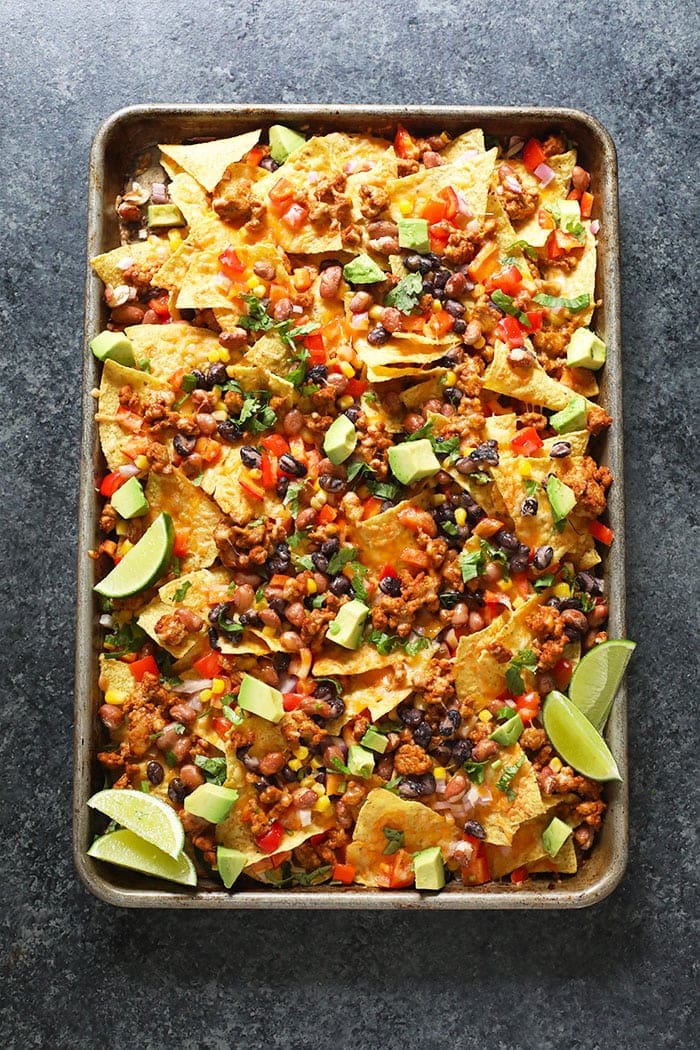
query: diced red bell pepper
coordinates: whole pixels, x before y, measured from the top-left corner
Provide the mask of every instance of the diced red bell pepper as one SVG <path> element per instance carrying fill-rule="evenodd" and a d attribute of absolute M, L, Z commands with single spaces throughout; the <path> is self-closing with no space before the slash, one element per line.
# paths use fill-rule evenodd
<path fill-rule="evenodd" d="M 279 821 L 275 820 L 267 831 L 255 839 L 256 844 L 261 851 L 270 854 L 276 852 L 281 844 L 284 834 L 284 827 Z"/>
<path fill-rule="evenodd" d="M 234 280 L 244 272 L 245 266 L 232 246 L 229 246 L 219 255 L 218 260 L 220 267 L 223 272 L 229 279 Z"/>
<path fill-rule="evenodd" d="M 286 438 L 282 434 L 273 433 L 262 438 L 261 445 L 275 456 L 279 457 L 289 452 L 289 444 Z"/>
<path fill-rule="evenodd" d="M 309 841 L 310 845 L 317 845 L 324 841 L 328 837 L 329 831 L 324 831 L 310 837 L 308 841 Z"/>
<path fill-rule="evenodd" d="M 521 884 L 527 880 L 529 873 L 526 866 L 522 866 L 515 869 L 511 872 L 511 882 L 514 884 Z"/>
<path fill-rule="evenodd" d="M 305 697 L 301 694 L 291 692 L 289 693 L 283 694 L 283 707 L 286 712 L 289 712 L 298 709 L 302 701 Z"/>
<path fill-rule="evenodd" d="M 507 295 L 512 296 L 517 295 L 520 290 L 523 278 L 521 273 L 517 266 L 512 265 L 494 275 L 487 281 L 487 287 L 489 291 L 499 289 Z"/>
<path fill-rule="evenodd" d="M 584 246 L 574 235 L 559 229 L 554 229 L 549 236 L 546 244 L 548 260 L 555 260 L 572 251 L 582 250 Z"/>
<path fill-rule="evenodd" d="M 490 873 L 488 860 L 483 843 L 479 841 L 475 847 L 472 856 L 467 864 L 461 867 L 462 880 L 465 885 L 479 885 L 490 881 Z"/>
<path fill-rule="evenodd" d="M 262 454 L 261 461 L 261 483 L 264 489 L 272 489 L 276 486 L 277 478 L 277 473 L 273 461 L 270 456 L 266 454 Z"/>
<path fill-rule="evenodd" d="M 515 698 L 516 707 L 519 715 L 524 722 L 532 722 L 539 712 L 541 703 L 539 694 L 533 691 L 527 692 Z"/>
<path fill-rule="evenodd" d="M 362 520 L 366 520 L 380 513 L 381 509 L 381 500 L 377 497 L 371 496 L 364 501 L 363 507 Z"/>
<path fill-rule="evenodd" d="M 244 162 L 250 166 L 257 167 L 264 156 L 264 151 L 260 145 L 256 145 L 245 155 Z"/>
<path fill-rule="evenodd" d="M 368 385 L 367 381 L 355 378 L 348 379 L 346 390 L 346 393 L 356 399 L 360 397 L 367 389 Z"/>
<path fill-rule="evenodd" d="M 326 503 L 319 511 L 317 515 L 317 522 L 320 524 L 327 524 L 335 520 L 338 514 L 337 509 Z"/>
<path fill-rule="evenodd" d="M 429 226 L 429 235 L 431 244 L 439 248 L 447 244 L 450 234 L 449 227 L 446 227 L 442 221 Z"/>
<path fill-rule="evenodd" d="M 530 324 L 530 332 L 538 332 L 542 327 L 544 312 L 543 310 L 534 310 L 530 311 L 527 311 L 527 317 Z"/>
<path fill-rule="evenodd" d="M 130 671 L 136 680 L 140 682 L 145 674 L 147 673 L 159 676 L 160 672 L 154 657 L 150 654 L 132 662 L 129 666 Z"/>
<path fill-rule="evenodd" d="M 453 187 L 448 185 L 441 190 L 438 195 L 441 200 L 445 203 L 446 207 L 444 218 L 451 222 L 458 213 L 460 204 L 457 194 Z"/>
<path fill-rule="evenodd" d="M 224 737 L 233 724 L 230 720 L 221 715 L 222 716 L 217 716 L 212 719 L 212 726 L 214 730 L 220 737 Z"/>
<path fill-rule="evenodd" d="M 527 170 L 532 173 L 541 163 L 547 163 L 547 158 L 545 154 L 540 140 L 531 137 L 524 146 L 522 156 L 523 162 Z"/>
<path fill-rule="evenodd" d="M 528 426 L 519 431 L 511 441 L 511 448 L 514 453 L 526 456 L 531 456 L 543 447 L 543 442 L 534 426 Z"/>
<path fill-rule="evenodd" d="M 222 453 L 222 446 L 216 441 L 208 437 L 201 436 L 197 439 L 195 447 L 196 451 L 207 464 L 212 464 L 218 461 Z"/>
<path fill-rule="evenodd" d="M 523 572 L 511 573 L 511 579 L 516 586 L 518 591 L 521 596 L 527 598 L 530 593 L 530 585 L 527 573 L 527 571 Z"/>
<path fill-rule="evenodd" d="M 212 679 L 220 675 L 221 669 L 219 654 L 214 650 L 211 649 L 192 664 L 193 666 L 203 678 Z"/>
<path fill-rule="evenodd" d="M 505 315 L 496 327 L 496 335 L 503 341 L 507 342 L 511 348 L 523 347 L 524 342 L 523 328 L 516 318 L 510 315 Z"/>
<path fill-rule="evenodd" d="M 260 500 L 264 499 L 265 494 L 265 490 L 252 479 L 248 477 L 242 477 L 238 480 L 240 485 L 243 490 L 254 498 Z"/>
<path fill-rule="evenodd" d="M 160 318 L 169 318 L 170 314 L 168 298 L 166 295 L 158 298 L 154 298 L 149 301 L 149 308 L 153 310 Z"/>
<path fill-rule="evenodd" d="M 410 133 L 403 127 L 399 124 L 394 141 L 394 149 L 397 155 L 404 159 L 413 157 L 417 150 L 415 142 Z"/>
<path fill-rule="evenodd" d="M 312 364 L 325 364 L 327 356 L 323 335 L 319 332 L 315 331 L 304 337 L 304 346 L 309 353 L 310 360 Z"/>
<path fill-rule="evenodd" d="M 383 567 L 380 573 L 380 580 L 389 577 L 398 578 L 398 574 L 394 568 L 390 565 L 386 564 Z"/>
<path fill-rule="evenodd" d="M 297 203 L 292 203 L 281 216 L 281 221 L 290 228 L 295 230 L 300 228 L 305 223 L 309 213 L 308 208 Z"/>
<path fill-rule="evenodd" d="M 498 244 L 488 240 L 479 251 L 468 267 L 468 274 L 471 280 L 477 282 L 483 282 L 496 270 L 498 263 Z"/>
<path fill-rule="evenodd" d="M 175 534 L 173 549 L 173 554 L 175 557 L 182 558 L 186 556 L 189 552 L 188 542 L 190 533 L 183 530 L 177 530 Z"/>
<path fill-rule="evenodd" d="M 332 878 L 334 881 L 349 885 L 354 881 L 356 870 L 354 866 L 350 864 L 339 864 L 341 863 L 335 865 L 333 869 Z"/>
<path fill-rule="evenodd" d="M 589 533 L 594 539 L 608 546 L 611 545 L 614 539 L 614 530 L 613 530 L 599 521 L 592 521 L 589 525 Z"/>
<path fill-rule="evenodd" d="M 420 216 L 427 220 L 430 225 L 436 224 L 442 221 L 447 216 L 447 205 L 444 200 L 432 199 L 427 201 L 421 210 Z"/>
<path fill-rule="evenodd" d="M 390 875 L 390 888 L 403 888 L 412 885 L 415 880 L 415 875 L 412 864 L 412 859 L 411 854 L 401 848 L 395 855 L 392 869 Z"/>
<path fill-rule="evenodd" d="M 289 179 L 282 177 L 273 185 L 268 194 L 269 200 L 276 205 L 282 205 L 283 203 L 292 199 L 294 192 L 294 187 Z"/>
<path fill-rule="evenodd" d="M 107 474 L 102 480 L 99 490 L 102 496 L 109 498 L 126 482 L 127 478 L 117 471 Z"/>
<path fill-rule="evenodd" d="M 553 675 L 557 689 L 561 690 L 565 690 L 568 686 L 572 676 L 574 666 L 572 661 L 564 658 L 556 663 L 553 669 Z"/>
<path fill-rule="evenodd" d="M 585 190 L 581 195 L 580 206 L 581 215 L 582 219 L 590 219 L 594 200 L 594 195 Z"/>

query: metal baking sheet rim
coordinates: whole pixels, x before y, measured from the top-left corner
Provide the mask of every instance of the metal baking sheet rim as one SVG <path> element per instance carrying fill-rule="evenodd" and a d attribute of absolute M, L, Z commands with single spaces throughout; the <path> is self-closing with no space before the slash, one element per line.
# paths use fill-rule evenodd
<path fill-rule="evenodd" d="M 87 266 L 83 355 L 82 435 L 78 538 L 73 825 L 73 849 L 77 873 L 90 892 L 111 906 L 152 908 L 289 909 L 393 909 L 410 910 L 583 908 L 601 902 L 618 886 L 626 870 L 628 849 L 627 725 L 625 688 L 621 688 L 606 734 L 619 764 L 624 783 L 608 786 L 608 808 L 601 838 L 577 875 L 551 884 L 532 879 L 521 885 L 494 884 L 468 889 L 454 885 L 439 894 L 385 891 L 359 887 L 272 891 L 257 887 L 229 893 L 221 889 L 187 891 L 93 861 L 85 854 L 94 833 L 87 799 L 96 787 L 95 770 L 98 628 L 89 550 L 96 544 L 98 508 L 94 477 L 100 455 L 92 394 L 99 370 L 87 343 L 99 329 L 103 308 L 100 282 Z M 97 131 L 90 154 L 87 244 L 88 259 L 110 247 L 104 230 L 111 201 L 107 199 L 108 151 L 116 135 L 124 132 L 133 155 L 138 148 L 195 134 L 228 135 L 261 123 L 292 122 L 346 130 L 373 129 L 398 122 L 417 127 L 481 127 L 494 134 L 526 134 L 558 127 L 571 132 L 588 164 L 595 168 L 601 225 L 597 295 L 604 300 L 596 316 L 609 350 L 602 389 L 604 406 L 615 421 L 603 458 L 616 477 L 609 499 L 609 518 L 618 538 L 606 561 L 606 580 L 610 603 L 610 629 L 613 637 L 625 637 L 625 567 L 619 252 L 616 150 L 610 134 L 593 116 L 569 108 L 421 106 L 245 105 L 146 105 L 129 107 L 112 114 Z"/>

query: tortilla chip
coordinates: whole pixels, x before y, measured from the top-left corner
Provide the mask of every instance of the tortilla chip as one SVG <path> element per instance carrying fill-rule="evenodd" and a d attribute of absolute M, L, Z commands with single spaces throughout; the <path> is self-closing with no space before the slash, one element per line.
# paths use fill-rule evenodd
<path fill-rule="evenodd" d="M 134 433 L 126 430 L 118 423 L 119 398 L 119 389 L 128 384 L 138 395 L 150 390 L 163 389 L 163 385 L 159 380 L 144 372 L 118 364 L 110 359 L 105 361 L 101 380 L 97 412 L 95 418 L 99 425 L 100 441 L 104 455 L 110 470 L 114 471 L 120 466 L 132 462 L 122 451 L 123 445 Z"/>
<path fill-rule="evenodd" d="M 177 303 L 178 309 L 215 308 L 231 311 L 245 312 L 240 296 L 251 293 L 246 281 L 253 275 L 254 263 L 264 261 L 274 264 L 276 272 L 275 282 L 284 286 L 289 282 L 285 258 L 278 248 L 265 240 L 252 245 L 241 241 L 240 236 L 228 238 L 227 245 L 233 246 L 241 263 L 245 268 L 233 284 L 222 272 L 219 258 L 223 249 L 220 244 L 205 248 L 194 255 L 182 281 Z"/>
<path fill-rule="evenodd" d="M 566 874 L 575 874 L 578 866 L 577 858 L 573 840 L 570 836 L 565 842 L 557 854 L 553 857 L 546 855 L 528 866 L 528 870 L 532 873 L 547 872 Z"/>
<path fill-rule="evenodd" d="M 169 185 L 168 190 L 170 198 L 179 208 L 189 226 L 193 225 L 210 211 L 209 198 L 198 182 L 185 171 L 176 175 Z"/>
<path fill-rule="evenodd" d="M 224 449 L 219 460 L 205 469 L 201 481 L 202 490 L 212 496 L 223 512 L 231 516 L 237 524 L 243 525 L 260 516 L 271 517 L 283 514 L 281 501 L 272 492 L 266 491 L 264 499 L 258 500 L 242 488 L 240 481 L 247 472 L 240 459 L 239 446 Z"/>
<path fill-rule="evenodd" d="M 119 705 L 129 698 L 137 683 L 130 669 L 130 665 L 119 659 L 109 659 L 103 654 L 99 655 L 99 675 L 98 684 L 100 689 L 105 693 L 110 692 L 109 704 Z"/>
<path fill-rule="evenodd" d="M 346 187 L 346 191 L 352 203 L 352 211 L 353 221 L 360 224 L 363 237 L 363 247 L 367 247 L 369 236 L 366 229 L 367 221 L 363 215 L 361 209 L 365 199 L 362 193 L 362 186 L 371 186 L 383 190 L 389 181 L 397 178 L 398 170 L 398 161 L 392 146 L 383 149 L 377 146 L 374 155 L 367 160 L 374 165 L 367 171 L 359 171 L 348 176 Z M 384 140 L 372 140 L 377 144 Z"/>
<path fill-rule="evenodd" d="M 597 256 L 596 239 L 591 232 L 589 221 L 583 223 L 586 233 L 586 237 L 584 250 L 576 266 L 570 271 L 561 270 L 555 267 L 550 267 L 547 271 L 547 280 L 559 282 L 559 289 L 557 293 L 561 297 L 573 299 L 583 294 L 588 294 L 590 298 L 590 304 L 586 309 L 576 313 L 575 318 L 577 325 L 587 325 L 592 316 L 595 308 L 595 280 Z"/>
<path fill-rule="evenodd" d="M 416 504 L 416 500 L 405 500 L 385 511 L 355 525 L 354 533 L 357 544 L 363 553 L 364 563 L 370 567 L 379 568 L 386 564 L 395 566 L 399 563 L 403 550 L 408 546 L 415 547 L 415 532 L 402 525 L 398 519 L 399 514 Z"/>
<path fill-rule="evenodd" d="M 486 843 L 493 845 L 510 845 L 518 828 L 526 821 L 543 813 L 544 807 L 534 769 L 517 743 L 499 751 L 500 765 L 495 769 L 492 763 L 486 766 L 482 792 L 490 792 L 491 800 L 477 809 L 477 818 L 486 831 Z M 518 769 L 508 786 L 516 796 L 510 800 L 506 792 L 497 787 L 497 783 L 507 769 L 517 765 Z"/>
<path fill-rule="evenodd" d="M 355 881 L 365 886 L 375 886 L 380 884 L 377 877 L 383 864 L 387 862 L 386 848 L 389 841 L 384 833 L 384 827 L 403 832 L 404 839 L 402 848 L 410 854 L 431 846 L 439 846 L 445 860 L 451 843 L 460 836 L 455 825 L 421 803 L 405 800 L 382 788 L 377 788 L 370 791 L 360 810 L 353 834 L 353 839 L 347 850 L 347 861 L 356 868 Z"/>
<path fill-rule="evenodd" d="M 294 392 L 293 384 L 286 380 L 270 373 L 260 366 L 248 364 L 249 359 L 247 355 L 242 363 L 227 368 L 229 377 L 237 381 L 244 392 L 258 391 L 268 389 L 275 395 L 291 399 Z"/>
<path fill-rule="evenodd" d="M 415 378 L 436 375 L 444 375 L 446 369 L 441 367 L 434 369 L 420 365 L 409 365 L 401 367 L 389 365 L 368 365 L 366 374 L 368 382 L 375 383 L 387 382 L 402 378 L 411 377 Z"/>
<path fill-rule="evenodd" d="M 498 340 L 495 345 L 493 359 L 484 372 L 483 381 L 484 388 L 519 399 L 525 403 L 544 407 L 558 411 L 566 407 L 574 395 L 570 388 L 550 377 L 539 364 L 527 369 L 516 369 L 508 363 L 508 347 Z M 586 401 L 588 408 L 595 407 L 592 402 Z"/>
<path fill-rule="evenodd" d="M 275 334 L 267 331 L 245 353 L 244 364 L 256 367 L 266 374 L 270 373 L 275 376 L 284 378 L 294 366 L 294 358 L 291 349 Z"/>
<path fill-rule="evenodd" d="M 143 268 L 156 270 L 165 263 L 171 253 L 169 242 L 156 236 L 151 236 L 147 240 L 134 242 L 114 249 L 91 259 L 91 265 L 95 272 L 105 285 L 119 286 L 125 283 L 124 276 L 125 271 L 132 262 Z"/>
<path fill-rule="evenodd" d="M 437 197 L 442 190 L 451 187 L 464 196 L 473 218 L 482 219 L 486 212 L 489 180 L 494 167 L 497 151 L 493 149 L 486 153 L 480 153 L 469 159 L 462 159 L 459 164 L 451 163 L 423 170 L 409 176 L 390 181 L 386 187 L 390 200 L 388 211 L 392 219 L 397 220 L 406 217 L 402 207 L 403 202 L 408 201 L 413 204 L 413 214 L 419 215 L 422 208 L 428 201 Z"/>
<path fill-rule="evenodd" d="M 457 344 L 454 336 L 438 342 L 419 335 L 408 333 L 395 333 L 392 338 L 380 346 L 372 346 L 364 335 L 355 337 L 354 348 L 359 357 L 370 369 L 391 364 L 406 364 L 417 365 L 430 363 L 444 356 L 451 347 Z"/>
<path fill-rule="evenodd" d="M 475 128 L 461 134 L 445 146 L 440 155 L 445 163 L 458 165 L 472 159 L 475 154 L 483 154 L 485 150 L 484 136 L 483 129 Z"/>
<path fill-rule="evenodd" d="M 220 568 L 214 570 L 202 569 L 179 577 L 159 587 L 158 596 L 141 611 L 137 621 L 140 627 L 165 649 L 178 659 L 181 659 L 196 646 L 200 645 L 207 639 L 208 622 L 207 617 L 210 607 L 230 596 L 228 590 L 231 578 L 227 570 Z M 189 633 L 181 643 L 175 645 L 166 643 L 156 631 L 156 625 L 161 616 L 170 615 L 178 608 L 188 608 L 197 613 L 203 620 L 201 631 Z M 176 594 L 180 595 L 177 601 Z"/>
<path fill-rule="evenodd" d="M 218 553 L 213 536 L 214 530 L 221 519 L 221 512 L 213 502 L 179 470 L 175 469 L 171 474 L 150 473 L 145 492 L 150 508 L 148 518 L 149 524 L 162 511 L 167 511 L 172 517 L 176 531 L 184 540 L 188 553 L 181 558 L 182 571 L 187 573 L 206 568 L 214 562 Z"/>
<path fill-rule="evenodd" d="M 566 153 L 549 157 L 546 162 L 555 173 L 555 177 L 546 187 L 542 187 L 536 177 L 528 171 L 520 157 L 507 160 L 524 189 L 539 194 L 538 210 L 565 198 L 568 194 L 573 170 L 576 163 L 576 150 L 571 150 Z M 545 243 L 550 231 L 539 226 L 537 211 L 523 223 L 516 226 L 518 239 L 523 239 L 529 244 L 535 247 L 542 247 Z"/>
<path fill-rule="evenodd" d="M 429 400 L 442 395 L 444 387 L 440 380 L 446 373 L 446 369 L 440 368 L 430 372 L 429 377 L 422 382 L 411 385 L 399 395 L 401 402 L 409 409 L 423 406 Z"/>
<path fill-rule="evenodd" d="M 332 654 L 326 655 L 322 654 L 314 662 L 314 677 L 321 677 L 343 675 L 356 675 L 369 671 L 390 666 L 402 659 L 401 655 L 396 653 L 381 654 L 373 647 L 364 646 L 357 650 L 346 650 L 334 645 Z"/>
<path fill-rule="evenodd" d="M 507 611 L 484 630 L 460 638 L 455 657 L 455 687 L 460 700 L 471 699 L 477 712 L 506 691 L 505 674 L 508 664 L 498 662 L 487 647 L 493 643 L 498 643 L 514 654 L 530 645 L 533 636 L 526 624 L 527 617 L 548 597 L 548 592 L 544 591 L 530 598 L 514 612 Z"/>
<path fill-rule="evenodd" d="M 153 284 L 171 290 L 179 288 L 183 283 L 189 267 L 198 253 L 207 250 L 218 250 L 219 253 L 231 243 L 237 248 L 240 241 L 240 235 L 234 227 L 224 222 L 213 212 L 208 212 L 205 216 L 193 225 L 187 237 L 154 276 Z"/>
<path fill-rule="evenodd" d="M 571 837 L 566 841 L 555 858 L 549 857 L 544 850 L 541 837 L 542 833 L 552 820 L 553 813 L 546 812 L 523 823 L 517 828 L 509 845 L 499 845 L 487 844 L 486 849 L 491 876 L 495 879 L 499 878 L 522 866 L 527 866 L 530 871 L 547 871 L 572 873 L 576 871 L 576 856 Z"/>
<path fill-rule="evenodd" d="M 215 333 L 208 329 L 196 327 L 186 322 L 174 322 L 166 325 L 154 324 L 142 324 L 129 327 L 124 331 L 132 343 L 137 361 L 147 360 L 152 376 L 167 382 L 178 369 L 183 368 L 188 372 L 195 368 L 206 369 L 210 363 L 208 355 L 210 351 L 220 349 L 218 339 Z"/>
<path fill-rule="evenodd" d="M 162 155 L 187 172 L 206 190 L 211 193 L 220 181 L 229 165 L 238 161 L 257 144 L 260 134 L 260 129 L 232 137 L 190 145 L 158 145 Z"/>

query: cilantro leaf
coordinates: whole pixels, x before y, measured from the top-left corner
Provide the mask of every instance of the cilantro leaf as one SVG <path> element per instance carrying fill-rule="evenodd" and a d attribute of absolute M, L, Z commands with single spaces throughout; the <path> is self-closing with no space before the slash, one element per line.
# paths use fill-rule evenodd
<path fill-rule="evenodd" d="M 106 659 L 116 659 L 128 653 L 137 652 L 147 641 L 148 635 L 135 623 L 130 621 L 116 626 L 112 633 L 105 635 L 104 644 L 110 651 L 104 654 Z"/>
<path fill-rule="evenodd" d="M 469 551 L 463 550 L 460 554 L 458 560 L 462 576 L 463 583 L 466 583 L 482 575 L 486 567 L 486 560 L 484 552 L 481 549 L 476 551 Z"/>
<path fill-rule="evenodd" d="M 512 694 L 516 696 L 522 695 L 525 691 L 525 685 L 521 673 L 521 669 L 526 669 L 532 673 L 535 673 L 537 669 L 537 658 L 531 649 L 522 649 L 511 660 L 506 671 L 505 678 L 507 687 Z"/>
<path fill-rule="evenodd" d="M 337 551 L 330 559 L 327 571 L 328 575 L 336 575 L 349 563 L 358 559 L 358 551 L 356 547 L 346 547 Z"/>
<path fill-rule="evenodd" d="M 357 460 L 349 465 L 347 472 L 347 481 L 350 483 L 358 477 L 366 478 L 364 476 L 374 477 L 374 474 L 370 467 L 362 460 Z"/>
<path fill-rule="evenodd" d="M 506 250 L 509 255 L 514 250 L 520 250 L 529 258 L 535 260 L 537 259 L 537 251 L 523 239 L 520 239 L 513 242 Z"/>
<path fill-rule="evenodd" d="M 525 488 L 526 494 L 529 496 L 534 496 L 537 492 L 538 488 L 538 484 L 535 480 L 531 479 L 523 479 L 523 483 Z"/>
<path fill-rule="evenodd" d="M 491 295 L 491 300 L 501 311 L 517 318 L 519 322 L 529 329 L 531 324 L 527 316 L 527 314 L 515 307 L 513 298 L 499 289 L 495 289 Z"/>
<path fill-rule="evenodd" d="M 290 548 L 294 549 L 304 543 L 308 536 L 310 529 L 300 529 L 302 530 L 297 530 L 288 537 L 287 544 Z"/>
<path fill-rule="evenodd" d="M 385 305 L 394 307 L 404 314 L 411 314 L 418 306 L 419 301 L 423 294 L 423 278 L 418 272 L 403 277 L 387 295 L 385 299 Z"/>
<path fill-rule="evenodd" d="M 309 872 L 304 872 L 294 873 L 292 877 L 293 882 L 301 886 L 308 886 L 316 884 L 328 875 L 331 871 L 331 865 L 325 865 L 317 868 Z"/>
<path fill-rule="evenodd" d="M 391 793 L 398 794 L 398 787 L 404 778 L 400 775 L 392 779 L 382 786 L 384 790 L 390 791 Z"/>
<path fill-rule="evenodd" d="M 383 851 L 383 855 L 391 855 L 395 853 L 405 845 L 405 832 L 384 825 L 382 830 L 384 835 L 387 840 L 387 843 Z"/>
<path fill-rule="evenodd" d="M 542 591 L 554 585 L 555 579 L 554 574 L 550 573 L 541 576 L 534 581 L 534 588 L 536 592 Z"/>
<path fill-rule="evenodd" d="M 223 786 L 227 773 L 225 757 L 209 757 L 199 754 L 195 756 L 195 763 L 203 772 L 207 781 L 218 786 Z"/>
<path fill-rule="evenodd" d="M 337 756 L 332 756 L 330 760 L 330 766 L 336 771 L 349 776 L 354 776 L 354 775 L 347 765 L 342 762 Z"/>
<path fill-rule="evenodd" d="M 421 635 L 417 635 L 405 643 L 404 647 L 407 654 L 411 656 L 415 655 L 420 651 L 429 647 L 431 643 L 429 639 Z"/>
<path fill-rule="evenodd" d="M 480 762 L 472 761 L 468 761 L 463 764 L 463 767 L 472 782 L 478 785 L 482 784 L 484 780 L 485 770 L 488 763 L 486 761 Z"/>
<path fill-rule="evenodd" d="M 298 573 L 304 570 L 312 572 L 314 571 L 314 566 L 311 555 L 302 555 L 300 556 L 293 556 L 293 564 Z"/>
<path fill-rule="evenodd" d="M 572 299 L 552 296 L 544 293 L 538 293 L 534 298 L 534 302 L 549 308 L 565 308 L 571 313 L 577 313 L 587 308 L 590 304 L 590 293 L 584 293 Z"/>
<path fill-rule="evenodd" d="M 243 294 L 241 297 L 245 303 L 247 308 L 247 314 L 240 317 L 238 321 L 239 326 L 248 331 L 267 331 L 274 327 L 275 323 L 273 319 L 267 311 L 262 301 L 257 297 L 251 294 Z"/>
<path fill-rule="evenodd" d="M 192 585 L 190 580 L 186 580 L 175 590 L 172 600 L 173 603 L 178 603 L 183 601 L 188 591 Z"/>
<path fill-rule="evenodd" d="M 505 794 L 509 802 L 513 802 L 516 797 L 516 793 L 510 785 L 512 781 L 518 772 L 525 760 L 525 756 L 523 754 L 516 763 L 506 765 L 502 774 L 496 783 L 496 787 Z"/>
<path fill-rule="evenodd" d="M 367 639 L 370 644 L 374 646 L 381 655 L 386 655 L 404 646 L 402 640 L 399 636 L 388 634 L 377 629 L 372 629 L 369 633 Z"/>
<path fill-rule="evenodd" d="M 305 484 L 305 481 L 289 482 L 287 490 L 283 499 L 283 504 L 289 508 L 290 512 L 294 517 L 299 513 L 299 502 L 300 496 Z"/>

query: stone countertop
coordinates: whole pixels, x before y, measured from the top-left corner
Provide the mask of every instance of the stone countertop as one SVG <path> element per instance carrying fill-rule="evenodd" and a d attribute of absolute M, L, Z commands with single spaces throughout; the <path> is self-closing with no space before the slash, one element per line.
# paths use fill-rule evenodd
<path fill-rule="evenodd" d="M 697 34 L 697 12 L 689 0 L 506 5 L 473 3 L 379 0 L 370 6 L 319 0 L 290 4 L 277 0 L 172 1 L 137 14 L 104 2 L 18 0 L 0 13 L 3 66 L 0 311 L 3 361 L 2 592 L 4 713 L 0 742 L 3 827 L 9 830 L 0 864 L 3 910 L 1 1041 L 3 1046 L 103 1047 L 402 1047 L 595 1048 L 691 1046 L 693 888 L 698 859 L 691 830 L 695 746 L 690 733 L 697 627 L 691 584 L 698 563 L 687 459 L 693 435 L 688 236 L 699 142 L 690 104 L 698 77 L 688 57 Z M 622 230 L 629 634 L 640 643 L 630 669 L 631 858 L 627 877 L 611 898 L 589 911 L 556 913 L 163 913 L 115 910 L 93 899 L 76 879 L 69 850 L 75 546 L 87 151 L 100 120 L 125 104 L 156 101 L 368 102 L 568 105 L 590 111 L 609 128 L 619 151 Z"/>

